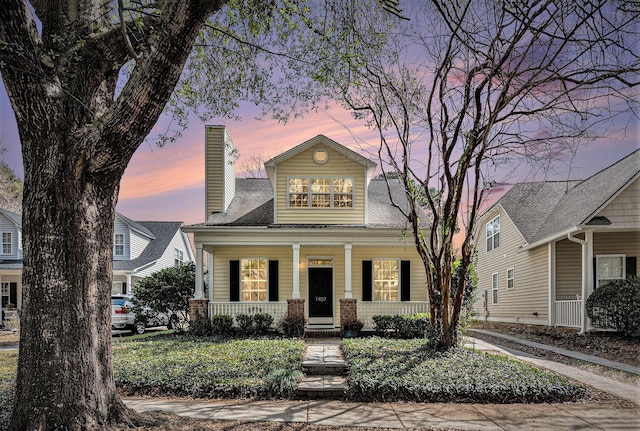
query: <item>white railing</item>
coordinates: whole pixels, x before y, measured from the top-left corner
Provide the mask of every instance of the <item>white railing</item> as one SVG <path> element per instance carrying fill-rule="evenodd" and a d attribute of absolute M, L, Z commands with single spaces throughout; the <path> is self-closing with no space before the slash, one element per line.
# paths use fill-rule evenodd
<path fill-rule="evenodd" d="M 565 300 L 561 301 L 555 301 L 555 326 L 577 327 L 581 327 L 582 315 L 582 300 Z"/>
<path fill-rule="evenodd" d="M 376 315 L 409 315 L 419 313 L 425 313 L 429 312 L 429 303 L 426 301 L 416 301 L 402 302 L 392 301 L 388 302 L 368 301 L 358 301 L 357 308 L 358 317 L 364 324 L 364 328 L 373 328 L 374 324 L 373 323 L 372 317 Z"/>
<path fill-rule="evenodd" d="M 210 315 L 217 315 L 222 314 L 231 316 L 235 319 L 236 316 L 240 314 L 252 315 L 259 314 L 270 314 L 274 319 L 274 324 L 276 324 L 287 315 L 287 302 L 212 302 L 209 304 L 210 308 Z"/>

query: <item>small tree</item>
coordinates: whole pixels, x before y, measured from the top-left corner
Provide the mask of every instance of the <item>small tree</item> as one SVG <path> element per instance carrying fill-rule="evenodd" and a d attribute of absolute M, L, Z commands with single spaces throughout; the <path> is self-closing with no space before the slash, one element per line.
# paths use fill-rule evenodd
<path fill-rule="evenodd" d="M 164 269 L 139 281 L 134 288 L 134 311 L 140 320 L 150 319 L 161 313 L 166 314 L 170 319 L 169 323 L 173 329 L 182 330 L 180 323 L 184 321 L 189 310 L 189 299 L 194 296 L 195 276 L 195 266 L 192 261 L 184 265 Z"/>

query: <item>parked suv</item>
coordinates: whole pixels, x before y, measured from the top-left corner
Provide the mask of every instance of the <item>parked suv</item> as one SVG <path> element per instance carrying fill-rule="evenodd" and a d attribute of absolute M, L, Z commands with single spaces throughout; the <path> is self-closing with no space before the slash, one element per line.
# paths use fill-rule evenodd
<path fill-rule="evenodd" d="M 112 329 L 128 329 L 138 334 L 144 334 L 146 327 L 165 326 L 165 325 L 170 326 L 170 320 L 168 316 L 164 314 L 160 314 L 146 322 L 142 322 L 136 321 L 136 314 L 132 311 L 133 305 L 133 295 L 123 294 L 118 295 L 112 295 L 111 299 L 112 319 Z"/>

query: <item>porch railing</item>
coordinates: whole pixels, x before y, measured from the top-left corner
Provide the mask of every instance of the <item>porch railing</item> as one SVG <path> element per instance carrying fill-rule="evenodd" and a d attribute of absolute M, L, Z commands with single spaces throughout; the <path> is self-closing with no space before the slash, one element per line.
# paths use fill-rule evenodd
<path fill-rule="evenodd" d="M 364 328 L 373 328 L 374 324 L 373 323 L 372 317 L 376 315 L 409 315 L 419 313 L 427 313 L 429 310 L 429 306 L 427 301 L 418 301 L 398 302 L 394 301 L 386 302 L 380 302 L 358 301 L 357 308 L 358 317 L 364 324 Z"/>
<path fill-rule="evenodd" d="M 270 314 L 274 319 L 274 324 L 276 324 L 287 315 L 287 302 L 212 302 L 209 304 L 210 310 L 210 315 L 223 314 L 231 316 L 235 319 L 236 316 L 240 314 L 252 315 L 259 314 Z"/>
<path fill-rule="evenodd" d="M 560 301 L 555 301 L 555 326 L 576 327 L 581 327 L 582 315 L 582 300 L 564 300 Z"/>

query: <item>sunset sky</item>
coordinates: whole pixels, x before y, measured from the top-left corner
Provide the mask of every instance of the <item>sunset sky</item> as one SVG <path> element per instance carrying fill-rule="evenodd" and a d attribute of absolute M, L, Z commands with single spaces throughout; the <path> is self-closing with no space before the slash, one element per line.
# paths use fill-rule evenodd
<path fill-rule="evenodd" d="M 190 125 L 178 141 L 161 148 L 150 142 L 143 143 L 134 156 L 123 177 L 117 210 L 135 220 L 179 220 L 189 224 L 204 222 L 204 124 L 193 117 Z M 245 108 L 241 110 L 242 121 L 228 121 L 221 119 L 213 119 L 206 124 L 225 124 L 240 154 L 239 164 L 254 154 L 261 154 L 266 160 L 321 133 L 377 162 L 375 155 L 376 134 L 365 128 L 363 122 L 353 120 L 347 112 L 337 106 L 327 111 L 312 114 L 284 125 L 272 120 L 256 120 L 257 111 Z M 566 160 L 555 168 L 551 179 L 586 178 L 637 149 L 640 144 L 638 121 L 625 117 L 601 131 L 605 137 L 583 144 L 572 161 Z M 4 161 L 22 178 L 23 171 L 19 140 L 15 120 L 4 86 L 0 85 L 0 140 L 7 150 L 3 156 Z M 510 183 L 529 178 L 528 172 L 521 171 L 514 175 L 503 174 L 497 181 Z M 166 119 L 156 125 L 156 130 L 163 130 Z M 507 190 L 499 186 L 495 192 Z"/>

